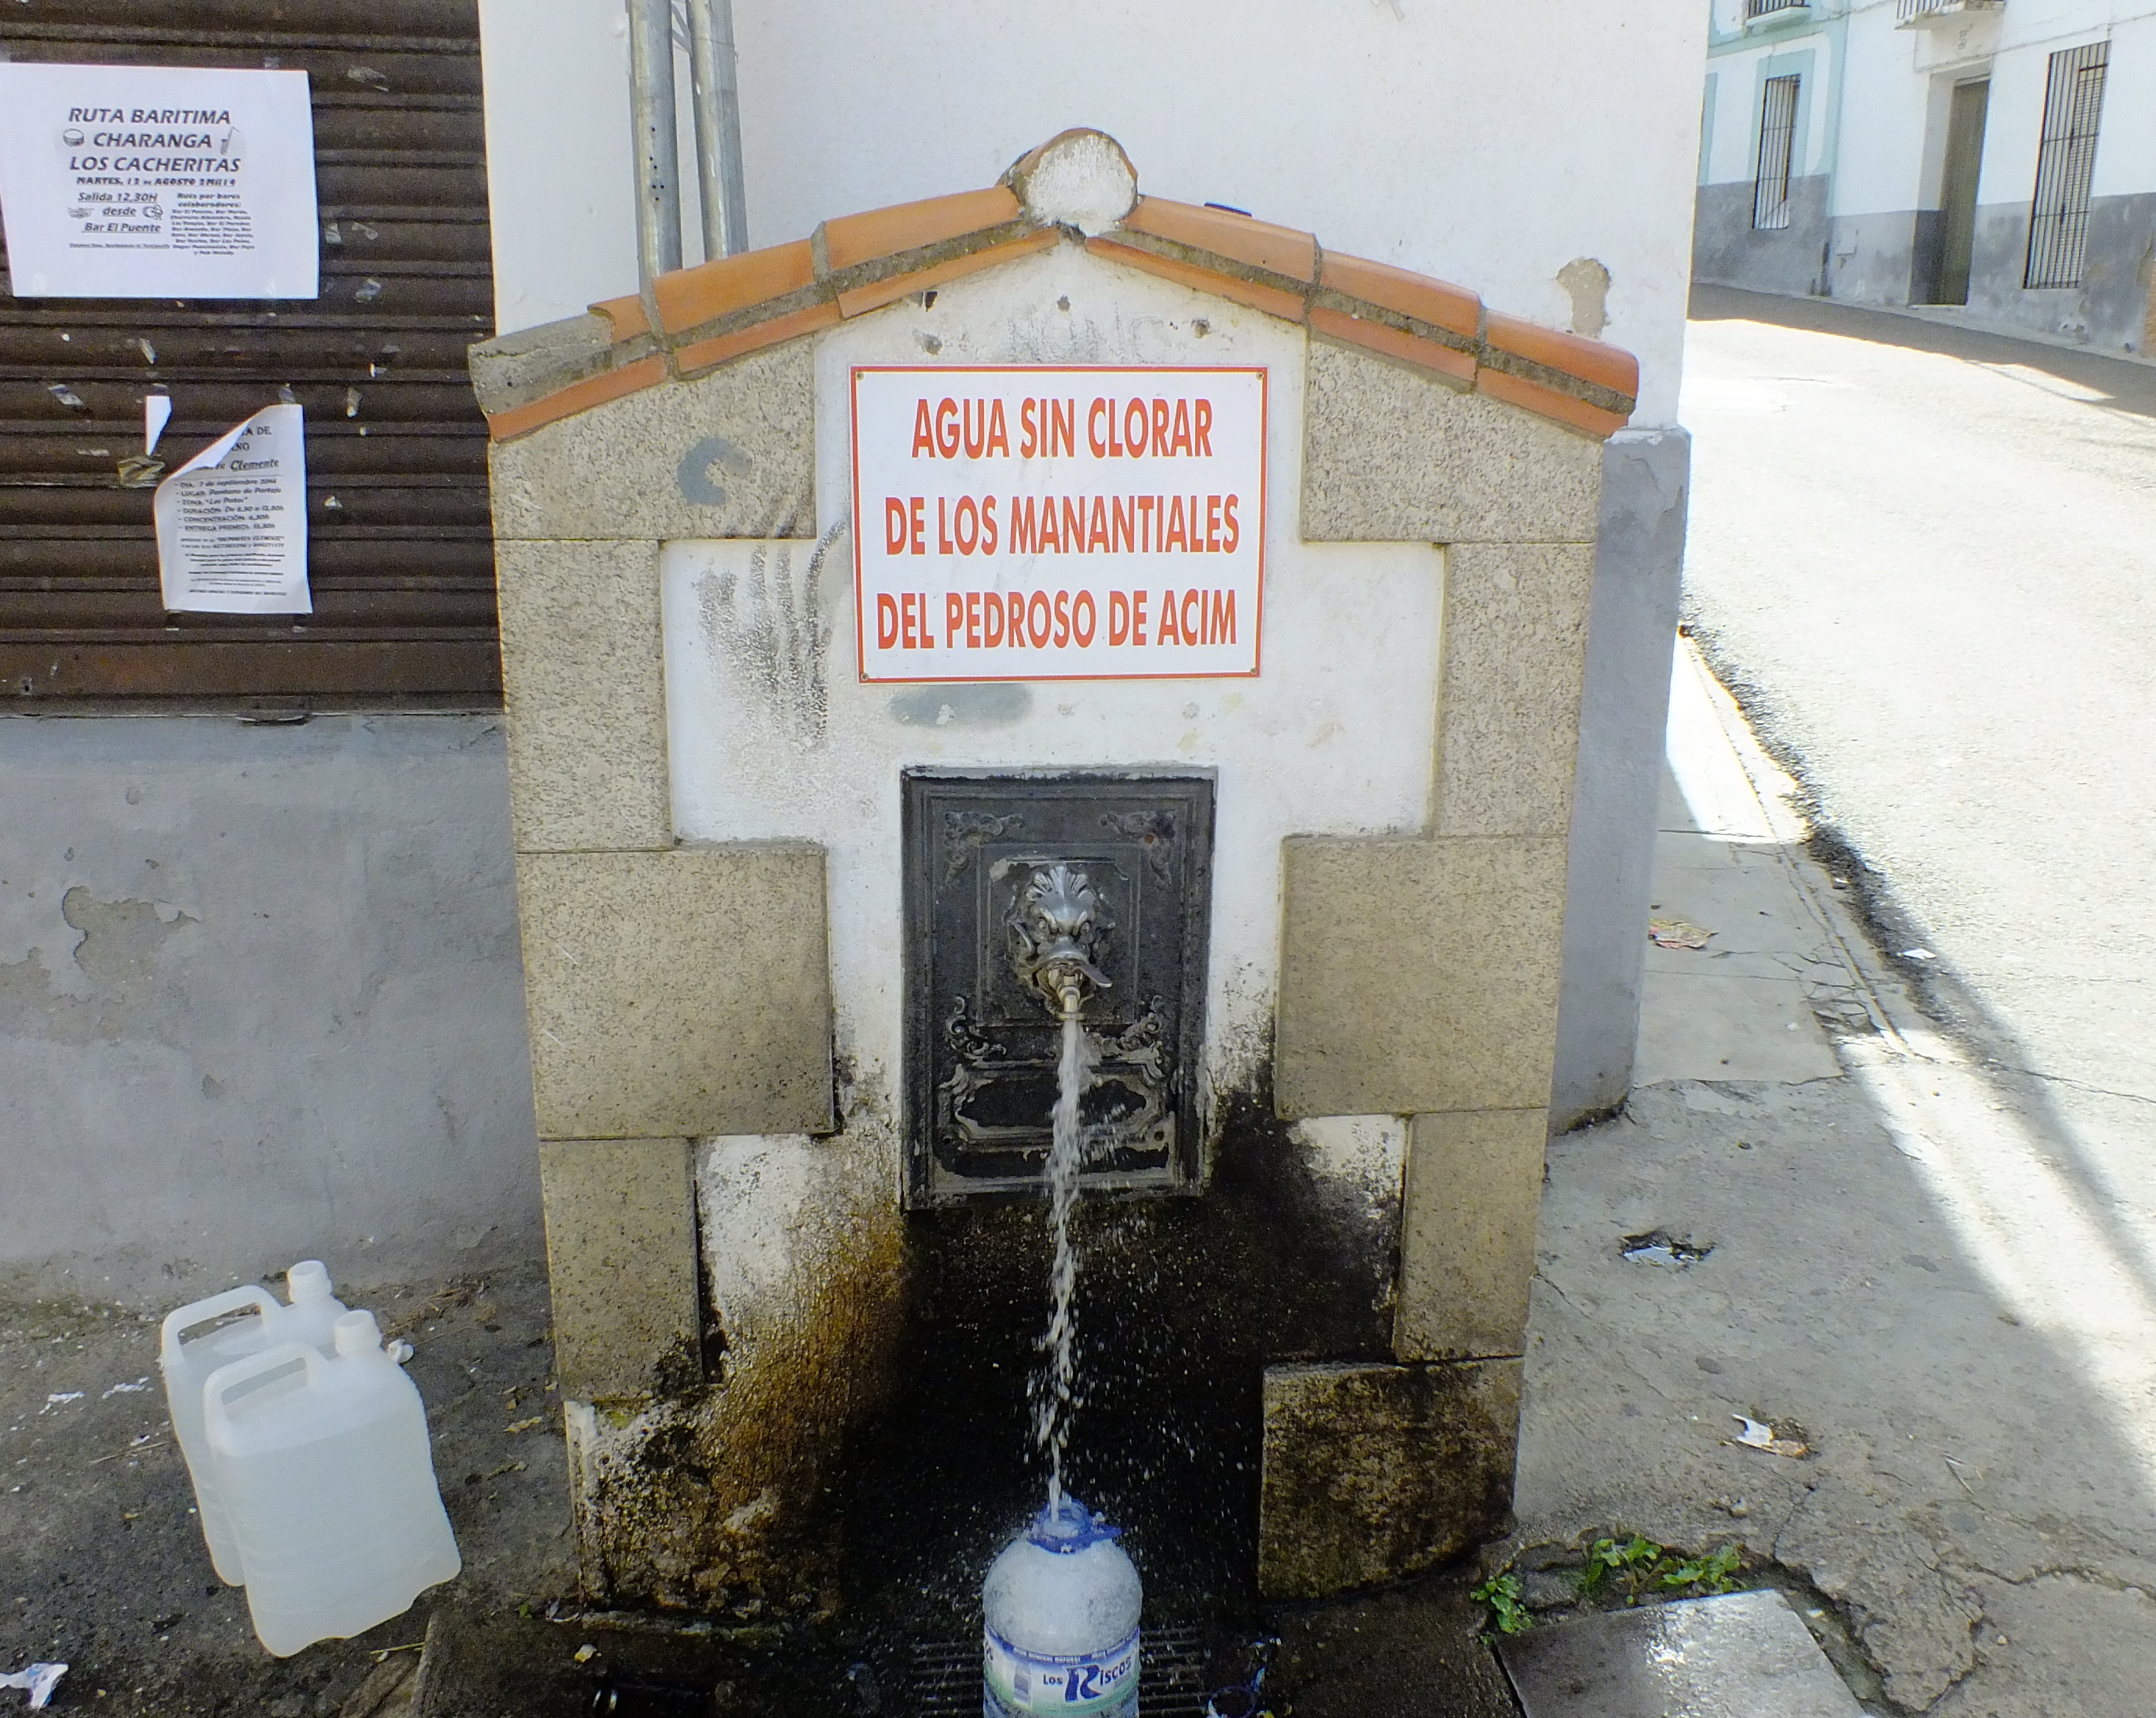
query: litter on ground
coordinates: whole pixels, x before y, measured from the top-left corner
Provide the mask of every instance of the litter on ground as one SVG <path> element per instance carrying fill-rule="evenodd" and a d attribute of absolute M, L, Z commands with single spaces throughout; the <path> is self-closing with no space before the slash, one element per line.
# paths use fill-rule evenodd
<path fill-rule="evenodd" d="M 56 1686 L 69 1668 L 67 1663 L 33 1663 L 20 1672 L 0 1674 L 0 1687 L 23 1690 L 28 1694 L 28 1709 L 34 1710 L 46 1707 Z"/>
<path fill-rule="evenodd" d="M 1702 1245 L 1657 1231 L 1650 1233 L 1625 1238 L 1620 1243 L 1620 1257 L 1627 1262 L 1666 1268 L 1684 1269 L 1706 1258 L 1712 1251 L 1712 1245 Z"/>
<path fill-rule="evenodd" d="M 1800 1459 L 1810 1454 L 1808 1444 L 1799 1438 L 1780 1435 L 1780 1428 L 1758 1422 L 1742 1414 L 1733 1414 L 1743 1428 L 1732 1442 L 1748 1448 L 1758 1449 L 1789 1459 Z"/>
<path fill-rule="evenodd" d="M 1702 950 L 1716 933 L 1680 919 L 1650 919 L 1649 937 L 1659 947 Z"/>

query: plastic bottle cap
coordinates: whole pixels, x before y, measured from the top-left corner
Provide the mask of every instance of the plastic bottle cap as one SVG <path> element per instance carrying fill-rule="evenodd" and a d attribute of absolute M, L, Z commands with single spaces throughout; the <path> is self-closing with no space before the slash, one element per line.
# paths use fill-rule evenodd
<path fill-rule="evenodd" d="M 325 1264 L 320 1260 L 304 1260 L 292 1265 L 286 1274 L 288 1295 L 292 1304 L 328 1298 L 332 1293 L 331 1280 Z"/>
<path fill-rule="evenodd" d="M 1097 1543 L 1118 1538 L 1122 1530 L 1090 1513 L 1078 1500 L 1065 1494 L 1058 1508 L 1045 1507 L 1029 1528 L 1026 1537 L 1034 1545 L 1060 1555 L 1075 1554 Z"/>
<path fill-rule="evenodd" d="M 373 1314 L 362 1309 L 345 1312 L 336 1320 L 333 1327 L 336 1351 L 340 1355 L 379 1351 L 381 1346 L 380 1331 Z"/>

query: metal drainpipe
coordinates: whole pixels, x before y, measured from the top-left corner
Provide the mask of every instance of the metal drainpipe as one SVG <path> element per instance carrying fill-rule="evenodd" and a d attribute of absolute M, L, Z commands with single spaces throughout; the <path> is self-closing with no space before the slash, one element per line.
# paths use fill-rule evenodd
<path fill-rule="evenodd" d="M 737 254 L 747 249 L 737 63 L 732 0 L 688 0 L 693 111 L 706 259 Z"/>
<path fill-rule="evenodd" d="M 637 227 L 641 288 L 652 327 L 659 326 L 649 292 L 655 276 L 681 267 L 680 189 L 670 0 L 628 0 L 632 112 L 637 178 Z"/>

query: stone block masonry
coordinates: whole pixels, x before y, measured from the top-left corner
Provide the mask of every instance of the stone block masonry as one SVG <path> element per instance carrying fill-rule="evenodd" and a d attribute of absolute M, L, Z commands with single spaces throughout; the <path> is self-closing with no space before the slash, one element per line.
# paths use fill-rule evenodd
<path fill-rule="evenodd" d="M 497 545 L 497 572 L 516 845 L 523 852 L 666 849 L 674 845 L 669 806 L 657 543 L 647 541 L 504 542 Z"/>
<path fill-rule="evenodd" d="M 545 1139 L 827 1131 L 832 1127 L 829 965 L 825 947 L 824 856 L 814 847 L 773 844 L 652 853 L 524 854 L 518 864 L 539 1134 Z"/>
<path fill-rule="evenodd" d="M 540 1147 L 541 1179 L 545 1205 L 557 1376 L 565 1397 L 585 1401 L 652 1397 L 690 1387 L 702 1381 L 696 1244 L 690 1184 L 690 1146 L 683 1138 L 547 1141 Z"/>
<path fill-rule="evenodd" d="M 1593 440 L 1475 394 L 1430 385 L 1428 377 L 1407 365 L 1349 346 L 1314 341 L 1310 348 L 1301 527 L 1306 540 L 1351 541 L 1419 541 L 1457 545 L 1476 542 L 1586 542 L 1594 538 L 1599 453 Z"/>
<path fill-rule="evenodd" d="M 1091 1323 L 1118 1386 L 1207 1428 L 1194 1437 L 1101 1403 L 1094 1425 L 1126 1467 L 1176 1476 L 1113 1500 L 1189 1603 L 1233 1581 L 1296 1597 L 1399 1577 L 1499 1531 L 1509 1505 L 1526 1301 L 1556 1033 L 1568 850 L 1606 437 L 1631 410 L 1632 360 L 1609 347 L 1487 311 L 1473 292 L 1326 250 L 1312 233 L 1139 194 L 1119 148 L 1090 132 L 1044 145 L 998 186 L 827 222 L 813 238 L 664 277 L 649 294 L 480 350 L 474 370 L 490 420 L 533 1075 L 585 1582 L 608 1603 L 825 1604 L 850 1534 L 922 1591 L 972 1521 L 1038 1484 L 1003 1422 L 1031 1362 L 1038 1229 L 1025 1208 L 902 1209 L 900 1169 L 920 1127 L 906 1099 L 898 783 L 905 769 L 1208 771 L 1218 783 L 1204 1040 L 1193 1061 L 1206 1182 L 1197 1197 L 1103 1208 Z M 1235 612 L 1252 654 L 1229 674 L 892 687 L 863 674 L 853 569 L 859 372 L 924 365 L 1142 367 L 1265 375 L 1250 461 L 1267 505 L 1240 514 L 1264 575 Z M 1004 556 L 975 596 L 1004 622 L 1038 587 L 1033 556 Z M 1148 1292 L 1204 1259 L 1174 1331 L 1152 1328 Z M 906 1451 L 906 1518 L 878 1515 L 883 1470 Z M 974 603 L 935 615 L 937 662 L 966 639 Z M 906 603 L 892 600 L 890 679 L 910 680 Z M 934 1353 L 936 1377 L 909 1378 L 906 1356 Z M 1262 1463 L 1260 1518 L 1237 1505 Z M 924 502 L 920 552 L 941 541 Z"/>
<path fill-rule="evenodd" d="M 1276 1101 L 1288 1116 L 1544 1108 L 1549 1094 L 1558 982 L 1566 844 L 1558 837 L 1367 840 L 1301 838 L 1284 845 L 1282 961 L 1275 1070 Z"/>
<path fill-rule="evenodd" d="M 1523 1354 L 1543 1174 L 1548 1115 L 1537 1108 L 1424 1114 L 1413 1119 L 1403 1202 L 1401 1269 L 1394 1312 L 1394 1351 L 1401 1361 L 1424 1361 Z"/>
<path fill-rule="evenodd" d="M 695 388 L 644 387 L 562 420 L 545 438 L 497 442 L 490 455 L 495 527 L 501 541 L 581 539 L 633 541 L 742 536 L 784 537 L 814 535 L 812 355 L 805 342 L 772 347 L 707 375 Z M 629 469 L 640 474 L 635 483 L 621 480 Z"/>
<path fill-rule="evenodd" d="M 1563 836 L 1569 826 L 1594 555 L 1590 545 L 1479 545 L 1455 546 L 1448 553 L 1435 828 L 1445 836 Z"/>
<path fill-rule="evenodd" d="M 1281 1598 L 1313 1598 L 1428 1568 L 1501 1531 L 1510 1513 L 1521 1397 L 1522 1362 L 1508 1359 L 1431 1366 L 1297 1365 L 1269 1367 L 1263 1380 L 1264 1445 L 1259 1576 L 1265 1593 Z"/>

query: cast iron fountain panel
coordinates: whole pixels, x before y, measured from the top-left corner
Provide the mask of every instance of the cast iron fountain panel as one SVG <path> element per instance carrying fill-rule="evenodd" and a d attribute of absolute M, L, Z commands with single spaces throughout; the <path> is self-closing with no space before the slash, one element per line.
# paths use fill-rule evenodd
<path fill-rule="evenodd" d="M 1053 977 L 1083 971 L 1081 1019 L 1097 1059 L 1081 1110 L 1088 1146 L 1081 1182 L 1089 1192 L 1194 1192 L 1200 1168 L 1196 1074 L 1202 1045 L 1214 785 L 1210 774 L 1029 774 L 911 771 L 903 776 L 908 1197 L 916 1207 L 1041 1195 L 1061 1038 Z"/>

